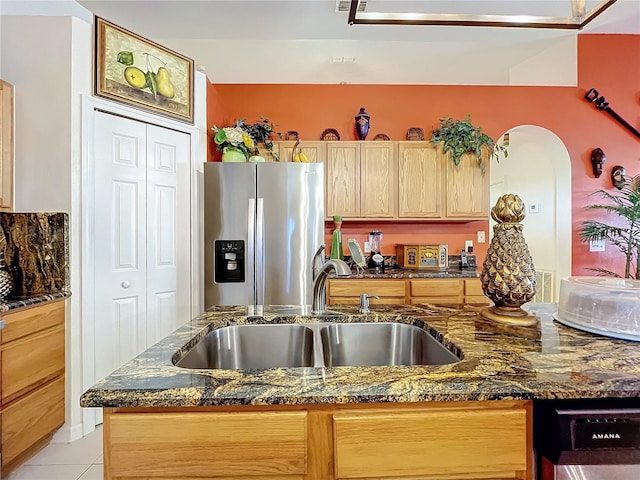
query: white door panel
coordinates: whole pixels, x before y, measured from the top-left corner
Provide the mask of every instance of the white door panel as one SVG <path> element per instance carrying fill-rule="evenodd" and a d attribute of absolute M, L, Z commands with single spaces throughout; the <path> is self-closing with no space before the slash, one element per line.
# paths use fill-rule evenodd
<path fill-rule="evenodd" d="M 140 346 L 145 344 L 145 324 L 139 297 L 124 297 L 114 299 L 113 304 L 113 324 L 114 336 L 108 340 L 111 344 L 113 356 L 116 364 L 121 365 L 140 353 Z"/>
<path fill-rule="evenodd" d="M 190 208 L 189 183 L 190 153 L 190 135 L 150 125 L 147 131 L 147 157 L 148 161 L 147 178 L 147 230 L 148 234 L 147 255 L 147 344 L 151 345 L 163 338 L 180 325 L 189 320 L 190 304 L 190 253 L 189 246 L 190 218 L 188 214 Z"/>
<path fill-rule="evenodd" d="M 147 339 L 139 333 L 145 324 L 146 268 L 145 248 L 146 242 L 146 205 L 143 194 L 146 188 L 146 126 L 142 123 L 102 113 L 96 112 L 95 122 L 94 183 L 96 217 L 94 221 L 94 232 L 95 296 L 94 303 L 95 331 L 96 379 L 102 378 L 145 349 Z"/>

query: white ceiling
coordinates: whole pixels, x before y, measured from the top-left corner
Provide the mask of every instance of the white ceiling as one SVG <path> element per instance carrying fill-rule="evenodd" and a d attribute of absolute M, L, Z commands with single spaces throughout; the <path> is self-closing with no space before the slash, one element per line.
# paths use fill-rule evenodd
<path fill-rule="evenodd" d="M 348 25 L 346 12 L 336 12 L 336 0 L 154 0 L 78 0 L 79 4 L 104 18 L 194 59 L 197 67 L 206 72 L 213 83 L 320 83 L 429 84 L 485 84 L 576 85 L 576 31 L 520 28 Z M 475 0 L 465 1 L 443 0 L 417 1 L 395 0 L 369 0 L 366 11 L 414 11 L 436 13 L 523 14 L 570 17 L 570 0 Z M 640 34 L 640 0 L 619 0 L 583 29 L 582 33 L 617 33 Z M 332 57 L 355 57 L 354 63 L 331 63 Z M 587 0 L 587 9 L 596 4 L 598 0 Z"/>

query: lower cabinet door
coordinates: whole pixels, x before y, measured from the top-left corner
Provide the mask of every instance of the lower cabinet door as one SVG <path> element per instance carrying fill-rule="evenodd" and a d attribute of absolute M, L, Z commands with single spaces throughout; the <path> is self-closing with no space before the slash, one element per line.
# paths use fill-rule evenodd
<path fill-rule="evenodd" d="M 242 479 L 251 477 L 276 478 L 285 480 L 302 479 L 306 471 L 306 432 L 307 412 L 280 412 L 216 413 L 212 412 L 166 413 L 105 413 L 105 465 L 108 478 L 144 478 L 157 477 L 170 479 L 197 478 L 227 478 Z"/>
<path fill-rule="evenodd" d="M 499 409 L 483 408 L 473 409 L 426 408 L 422 410 L 399 412 L 371 411 L 365 412 L 341 412 L 334 415 L 335 479 L 412 478 L 441 480 L 450 479 L 508 479 L 527 478 L 527 411 L 523 408 Z"/>
<path fill-rule="evenodd" d="M 65 418 L 65 386 L 64 375 L 56 379 L 5 407 L 1 412 L 2 438 L 2 465 L 5 466 L 15 459 L 22 453 L 49 435 L 64 424 Z"/>

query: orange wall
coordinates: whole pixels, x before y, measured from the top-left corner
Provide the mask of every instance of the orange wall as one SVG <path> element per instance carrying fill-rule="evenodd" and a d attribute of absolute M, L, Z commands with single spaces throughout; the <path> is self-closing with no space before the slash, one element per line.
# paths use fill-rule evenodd
<path fill-rule="evenodd" d="M 353 122 L 359 107 L 364 106 L 371 117 L 370 138 L 381 131 L 395 140 L 403 139 L 409 127 L 423 127 L 427 138 L 440 117 L 448 115 L 459 119 L 470 113 L 472 122 L 482 126 L 484 131 L 495 139 L 517 125 L 537 125 L 552 131 L 563 141 L 569 152 L 572 164 L 573 227 L 572 262 L 574 274 L 588 274 L 585 268 L 591 266 L 605 266 L 618 270 L 621 260 L 613 246 L 603 253 L 589 253 L 587 246 L 580 241 L 577 233 L 581 223 L 588 216 L 583 207 L 589 203 L 588 193 L 599 188 L 612 189 L 609 174 L 613 165 L 624 164 L 629 175 L 640 174 L 640 142 L 634 135 L 584 99 L 587 90 L 593 87 L 606 97 L 613 109 L 632 124 L 640 127 L 639 89 L 640 67 L 640 35 L 578 35 L 578 87 L 395 85 L 211 85 L 209 89 L 216 100 L 208 103 L 209 125 L 242 117 L 252 122 L 263 114 L 278 124 L 278 131 L 297 130 L 302 139 L 318 139 L 325 128 L 336 128 L 344 140 L 354 139 Z M 362 241 L 368 228 L 375 226 L 384 232 L 384 253 L 392 253 L 394 243 L 448 243 L 452 252 L 463 247 L 465 238 L 475 240 L 475 231 L 487 228 L 487 222 L 474 222 L 467 224 L 435 224 L 431 223 L 358 225 L 343 223 L 343 237 L 355 236 Z M 608 156 L 604 174 L 598 179 L 593 178 L 589 161 L 591 150 L 601 147 Z M 487 245 L 475 245 L 479 263 L 483 260 Z"/>

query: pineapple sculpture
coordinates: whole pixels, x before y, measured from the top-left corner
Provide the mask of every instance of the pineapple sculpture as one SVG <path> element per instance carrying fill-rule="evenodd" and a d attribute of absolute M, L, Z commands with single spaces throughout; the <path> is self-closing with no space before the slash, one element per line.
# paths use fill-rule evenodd
<path fill-rule="evenodd" d="M 540 337 L 539 319 L 521 309 L 521 305 L 532 300 L 536 292 L 536 274 L 532 259 L 522 233 L 525 205 L 517 195 L 509 194 L 500 197 L 491 211 L 491 216 L 498 223 L 494 227 L 494 233 L 484 261 L 481 276 L 482 287 L 485 294 L 496 304 L 481 311 L 480 315 L 483 320 L 500 325 L 502 332 L 534 339 Z"/>

